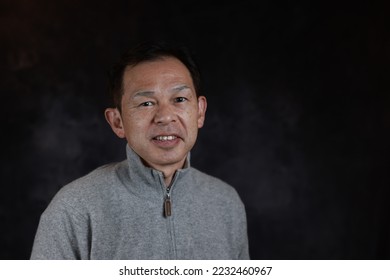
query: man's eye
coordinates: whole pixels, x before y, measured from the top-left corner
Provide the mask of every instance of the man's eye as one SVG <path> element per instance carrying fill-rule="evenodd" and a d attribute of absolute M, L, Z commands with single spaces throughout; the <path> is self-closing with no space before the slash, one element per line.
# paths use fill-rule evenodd
<path fill-rule="evenodd" d="M 154 104 L 150 101 L 146 101 L 148 102 L 144 102 L 139 105 L 142 107 L 146 107 L 151 106 Z"/>
<path fill-rule="evenodd" d="M 175 98 L 175 102 L 179 103 L 187 101 L 188 99 L 184 97 L 177 97 L 179 98 Z"/>

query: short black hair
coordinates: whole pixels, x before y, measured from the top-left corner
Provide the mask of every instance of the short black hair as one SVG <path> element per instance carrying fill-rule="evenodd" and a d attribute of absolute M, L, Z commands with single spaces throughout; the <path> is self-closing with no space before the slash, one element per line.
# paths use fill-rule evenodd
<path fill-rule="evenodd" d="M 123 94 L 123 78 L 125 70 L 129 66 L 134 66 L 143 62 L 154 61 L 166 57 L 172 57 L 178 59 L 186 66 L 190 73 L 197 97 L 200 95 L 200 72 L 192 54 L 186 46 L 164 42 L 142 42 L 125 52 L 121 57 L 118 63 L 115 64 L 111 69 L 109 75 L 109 92 L 113 103 L 112 105 L 121 111 L 121 102 Z"/>

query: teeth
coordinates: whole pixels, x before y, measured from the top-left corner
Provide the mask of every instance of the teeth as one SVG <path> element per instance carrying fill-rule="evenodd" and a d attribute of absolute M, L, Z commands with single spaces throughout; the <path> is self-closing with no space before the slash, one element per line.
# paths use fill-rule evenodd
<path fill-rule="evenodd" d="M 176 136 L 158 136 L 154 139 L 161 141 L 169 141 L 173 140 L 177 138 Z"/>

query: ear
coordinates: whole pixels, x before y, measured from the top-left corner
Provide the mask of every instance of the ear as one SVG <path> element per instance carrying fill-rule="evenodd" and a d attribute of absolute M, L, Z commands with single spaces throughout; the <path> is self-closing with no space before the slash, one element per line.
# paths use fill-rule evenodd
<path fill-rule="evenodd" d="M 105 117 L 107 121 L 111 127 L 114 133 L 120 138 L 125 138 L 125 132 L 121 115 L 118 109 L 116 108 L 107 108 L 105 111 Z"/>
<path fill-rule="evenodd" d="M 207 101 L 206 97 L 203 96 L 199 96 L 198 99 L 198 128 L 204 127 L 203 126 L 205 118 L 205 115 L 207 107 Z"/>

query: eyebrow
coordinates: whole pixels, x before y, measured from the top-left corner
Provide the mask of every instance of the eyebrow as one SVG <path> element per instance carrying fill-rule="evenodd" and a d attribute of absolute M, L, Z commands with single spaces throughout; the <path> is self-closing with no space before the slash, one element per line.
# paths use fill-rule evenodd
<path fill-rule="evenodd" d="M 133 97 L 133 98 L 142 97 L 150 97 L 154 95 L 155 93 L 154 91 L 150 91 L 146 90 L 147 91 L 140 91 L 135 93 Z M 175 92 L 179 92 L 183 90 L 187 90 L 187 89 L 191 90 L 191 88 L 189 86 L 185 85 L 180 85 L 175 87 L 170 91 Z"/>
<path fill-rule="evenodd" d="M 154 95 L 156 93 L 153 91 L 139 91 L 141 92 L 137 92 L 133 97 L 133 98 L 140 97 L 149 97 Z"/>
<path fill-rule="evenodd" d="M 175 88 L 174 86 L 173 91 L 178 92 L 186 89 L 190 89 L 190 87 L 186 85 L 181 85 L 176 87 Z"/>

